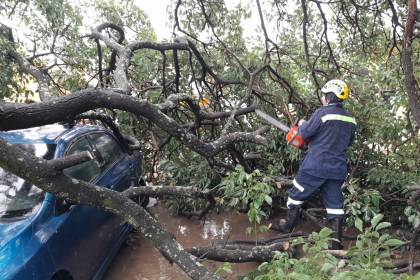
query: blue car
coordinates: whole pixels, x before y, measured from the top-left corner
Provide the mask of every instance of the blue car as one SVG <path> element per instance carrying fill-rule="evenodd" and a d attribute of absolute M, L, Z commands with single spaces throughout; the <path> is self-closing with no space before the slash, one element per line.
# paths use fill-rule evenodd
<path fill-rule="evenodd" d="M 0 280 L 13 280 L 101 279 L 112 259 L 133 228 L 114 214 L 90 207 L 72 204 L 45 192 L 15 175 L 0 168 Z M 141 154 L 137 151 L 131 152 L 113 132 L 100 126 L 92 125 L 71 127 L 59 125 L 50 125 L 34 128 L 0 133 L 0 137 L 10 143 L 15 144 L 38 157 L 46 159 L 56 159 L 86 151 L 90 152 L 94 159 L 66 169 L 64 173 L 69 176 L 117 191 L 122 191 L 133 185 L 141 184 Z"/>

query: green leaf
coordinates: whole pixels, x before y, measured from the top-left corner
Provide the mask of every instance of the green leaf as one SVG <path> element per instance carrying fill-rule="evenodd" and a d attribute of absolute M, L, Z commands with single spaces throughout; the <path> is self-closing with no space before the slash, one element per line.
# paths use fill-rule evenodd
<path fill-rule="evenodd" d="M 378 243 L 381 244 L 382 243 L 389 238 L 389 234 L 385 234 L 383 235 L 378 239 Z"/>
<path fill-rule="evenodd" d="M 355 223 L 355 227 L 361 232 L 363 232 L 363 222 L 360 218 L 356 218 Z"/>
<path fill-rule="evenodd" d="M 390 239 L 386 241 L 385 244 L 386 245 L 391 247 L 395 247 L 400 246 L 406 243 L 398 239 Z"/>
<path fill-rule="evenodd" d="M 325 238 L 331 235 L 332 231 L 330 228 L 324 227 L 326 228 L 324 228 L 319 232 L 319 236 L 322 238 Z"/>
<path fill-rule="evenodd" d="M 217 274 L 228 273 L 230 274 L 233 273 L 232 266 L 232 264 L 227 262 L 225 262 L 222 266 L 218 267 L 218 269 L 216 271 Z"/>
<path fill-rule="evenodd" d="M 302 273 L 293 272 L 288 275 L 291 278 L 289 279 L 300 280 L 311 280 L 313 279 L 312 276 Z"/>
<path fill-rule="evenodd" d="M 376 228 L 376 231 L 379 231 L 380 230 L 391 226 L 391 223 L 387 222 L 382 222 L 378 224 Z"/>
<path fill-rule="evenodd" d="M 378 214 L 374 216 L 371 222 L 372 229 L 373 228 L 377 227 L 376 226 L 383 218 L 384 217 L 383 214 Z"/>
<path fill-rule="evenodd" d="M 321 271 L 324 272 L 328 272 L 335 268 L 335 267 L 336 266 L 331 263 L 327 262 L 321 267 Z"/>
<path fill-rule="evenodd" d="M 265 195 L 264 200 L 270 205 L 272 205 L 272 199 L 269 195 Z"/>
<path fill-rule="evenodd" d="M 359 240 L 357 241 L 356 242 L 356 247 L 359 249 L 363 249 L 363 242 Z"/>

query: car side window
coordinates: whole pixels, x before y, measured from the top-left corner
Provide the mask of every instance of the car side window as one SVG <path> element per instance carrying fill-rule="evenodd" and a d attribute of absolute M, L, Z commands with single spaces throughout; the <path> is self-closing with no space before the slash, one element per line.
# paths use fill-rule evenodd
<path fill-rule="evenodd" d="M 90 160 L 74 166 L 65 169 L 64 174 L 77 179 L 89 182 L 98 176 L 101 172 L 100 168 L 94 160 Z M 91 146 L 87 139 L 83 137 L 73 144 L 70 147 L 66 153 L 67 156 L 77 154 L 86 151 L 92 152 Z"/>
<path fill-rule="evenodd" d="M 101 171 L 104 171 L 114 164 L 118 160 L 122 157 L 123 153 L 120 146 L 110 135 L 102 133 L 96 133 L 88 136 L 91 142 L 96 150 L 95 152 L 99 152 L 101 158 L 102 158 L 103 162 L 101 165 Z"/>

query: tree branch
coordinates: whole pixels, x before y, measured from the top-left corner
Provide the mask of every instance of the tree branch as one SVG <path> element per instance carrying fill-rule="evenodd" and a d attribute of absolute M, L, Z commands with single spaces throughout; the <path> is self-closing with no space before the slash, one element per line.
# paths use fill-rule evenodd
<path fill-rule="evenodd" d="M 177 263 L 192 279 L 220 279 L 219 277 L 210 272 L 192 256 L 165 230 L 161 226 L 151 215 L 140 206 L 121 193 L 109 189 L 96 186 L 86 182 L 70 178 L 60 173 L 55 176 L 44 177 L 40 176 L 43 170 L 49 168 L 49 164 L 44 160 L 29 155 L 16 146 L 7 143 L 0 139 L 0 153 L 3 159 L 0 163 L 1 167 L 15 174 L 20 177 L 33 183 L 43 190 L 51 193 L 61 198 L 69 199 L 69 201 L 95 207 L 118 215 L 138 229 L 145 238 L 151 239 L 154 245 L 163 255 Z"/>
<path fill-rule="evenodd" d="M 32 65 L 30 61 L 20 54 L 13 48 L 9 48 L 8 53 L 10 57 L 14 59 L 19 66 L 22 71 L 34 77 L 38 84 L 38 90 L 39 96 L 41 100 L 49 100 L 51 97 L 49 89 L 49 84 L 50 80 L 47 74 L 43 72 L 39 69 Z M 8 34 L 7 37 L 11 44 L 14 44 L 12 32 L 10 28 L 0 23 L 0 34 L 4 33 Z"/>
<path fill-rule="evenodd" d="M 156 125 L 185 144 L 188 147 L 207 158 L 213 157 L 228 147 L 232 143 L 239 142 L 249 142 L 262 145 L 266 145 L 266 139 L 260 135 L 268 130 L 266 128 L 262 128 L 254 132 L 238 132 L 230 133 L 212 142 L 208 143 L 201 140 L 160 110 L 162 106 L 152 104 L 145 100 L 140 100 L 134 97 L 117 93 L 114 91 L 102 89 L 87 89 L 65 96 L 48 101 L 39 103 L 28 104 L 0 103 L 0 130 L 6 130 L 26 128 L 59 122 L 65 120 L 70 120 L 75 116 L 87 111 L 99 108 L 117 109 L 126 111 L 146 118 L 150 120 Z"/>

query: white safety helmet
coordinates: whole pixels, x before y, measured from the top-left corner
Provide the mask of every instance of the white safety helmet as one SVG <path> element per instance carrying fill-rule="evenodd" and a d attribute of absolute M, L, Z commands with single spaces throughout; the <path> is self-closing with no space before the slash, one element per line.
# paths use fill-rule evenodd
<path fill-rule="evenodd" d="M 321 92 L 325 94 L 330 93 L 334 93 L 340 100 L 344 100 L 348 99 L 349 95 L 349 89 L 347 85 L 344 81 L 335 79 L 329 81 L 322 87 Z"/>

